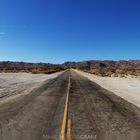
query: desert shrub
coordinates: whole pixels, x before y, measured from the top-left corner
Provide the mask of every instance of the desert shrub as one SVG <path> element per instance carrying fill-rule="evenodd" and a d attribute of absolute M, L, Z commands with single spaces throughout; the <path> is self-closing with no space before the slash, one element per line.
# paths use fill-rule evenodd
<path fill-rule="evenodd" d="M 37 69 L 36 68 L 32 69 L 32 74 L 39 74 L 41 72 Z"/>

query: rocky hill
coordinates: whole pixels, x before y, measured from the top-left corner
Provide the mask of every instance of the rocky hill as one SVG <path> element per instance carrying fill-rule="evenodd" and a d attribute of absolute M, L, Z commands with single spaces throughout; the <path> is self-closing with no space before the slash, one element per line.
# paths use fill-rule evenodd
<path fill-rule="evenodd" d="M 107 60 L 103 61 L 95 60 L 90 60 L 92 61 L 88 61 L 76 62 L 78 63 L 74 62 L 67 62 L 63 64 L 63 67 L 70 67 L 82 70 L 86 72 L 87 72 L 101 76 L 112 76 L 119 77 L 117 76 L 124 77 L 128 75 L 139 76 L 140 76 L 140 60 L 135 60 L 123 61 L 125 60 L 115 61 Z"/>
<path fill-rule="evenodd" d="M 125 74 L 130 75 L 128 74 L 135 75 L 140 75 L 140 60 L 131 60 L 127 61 L 123 60 L 118 61 L 106 60 L 102 61 L 98 60 L 90 60 L 90 61 L 72 62 L 65 62 L 65 63 L 61 65 L 59 64 L 41 63 L 29 63 L 21 62 L 1 61 L 0 64 L 0 72 L 23 72 L 42 73 L 51 73 L 67 69 L 68 68 L 74 68 L 82 70 L 88 72 L 98 75 L 105 76 L 109 76 L 114 75 L 118 76 L 119 74 L 123 75 Z"/>
<path fill-rule="evenodd" d="M 31 72 L 36 74 L 37 73 L 51 73 L 63 70 L 63 67 L 62 69 L 61 65 L 52 64 L 48 63 L 33 63 L 17 62 L 5 61 L 1 61 L 0 64 L 0 72 Z"/>
<path fill-rule="evenodd" d="M 88 69 L 101 68 L 109 68 L 124 69 L 129 69 L 133 68 L 131 69 L 135 68 L 140 69 L 140 60 L 131 60 L 127 61 L 123 60 L 117 61 L 106 60 L 102 61 L 98 60 L 92 60 L 88 61 L 74 62 L 65 62 L 63 65 L 63 66 L 68 67 L 81 68 L 86 69 L 90 70 Z"/>

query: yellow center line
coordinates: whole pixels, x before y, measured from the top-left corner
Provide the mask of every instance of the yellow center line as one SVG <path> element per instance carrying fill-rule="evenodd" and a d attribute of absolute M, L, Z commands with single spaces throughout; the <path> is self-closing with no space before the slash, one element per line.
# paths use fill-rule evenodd
<path fill-rule="evenodd" d="M 71 124 L 70 115 L 68 119 L 67 130 L 67 140 L 71 140 Z"/>
<path fill-rule="evenodd" d="M 70 132 L 70 121 L 67 117 L 68 117 L 68 110 L 69 98 L 70 84 L 70 74 L 69 77 L 68 87 L 66 99 L 64 113 L 63 117 L 61 130 L 60 135 L 60 140 L 65 140 L 66 138 L 66 127 L 68 126 L 69 128 L 67 129 L 69 134 Z M 71 137 L 70 135 L 69 140 L 70 140 L 70 136 Z M 68 120 L 68 124 L 67 122 Z"/>

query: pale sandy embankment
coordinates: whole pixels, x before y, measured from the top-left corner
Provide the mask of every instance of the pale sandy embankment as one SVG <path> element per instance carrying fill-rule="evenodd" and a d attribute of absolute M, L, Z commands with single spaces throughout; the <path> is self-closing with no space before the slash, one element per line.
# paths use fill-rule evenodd
<path fill-rule="evenodd" d="M 49 74 L 51 75 L 45 74 L 37 74 L 21 73 L 0 73 L 0 103 L 3 103 L 10 100 L 20 96 L 23 95 L 29 94 L 33 89 L 39 87 L 45 81 L 56 77 L 63 72 L 57 72 L 59 73 Z"/>

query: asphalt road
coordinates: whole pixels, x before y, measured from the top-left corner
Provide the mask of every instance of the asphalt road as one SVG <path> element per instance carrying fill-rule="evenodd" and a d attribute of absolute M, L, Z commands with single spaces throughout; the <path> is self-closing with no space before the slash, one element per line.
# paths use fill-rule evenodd
<path fill-rule="evenodd" d="M 84 77 L 80 75 L 73 71 L 71 71 L 71 79 L 70 100 L 71 125 L 72 134 L 73 138 L 78 139 L 89 139 L 110 140 L 140 140 L 140 108 L 137 107 L 129 103 L 123 99 L 117 96 L 113 93 L 104 89 L 100 86 Z"/>
<path fill-rule="evenodd" d="M 71 121 L 71 131 L 72 139 L 99 139 L 104 140 L 106 135 L 106 134 L 118 136 L 127 135 L 134 140 L 134 137 L 139 140 L 140 124 L 140 109 L 112 93 L 102 88 L 98 85 L 90 81 L 86 78 L 78 74 L 72 70 L 70 71 L 68 70 L 56 78 L 45 82 L 40 88 L 34 89 L 29 95 L 21 96 L 7 103 L 0 105 L 0 140 L 38 140 L 55 139 L 59 139 L 59 134 L 60 134 L 63 116 L 65 105 L 66 95 L 68 87 L 69 74 L 71 83 L 69 95 L 69 113 Z"/>

